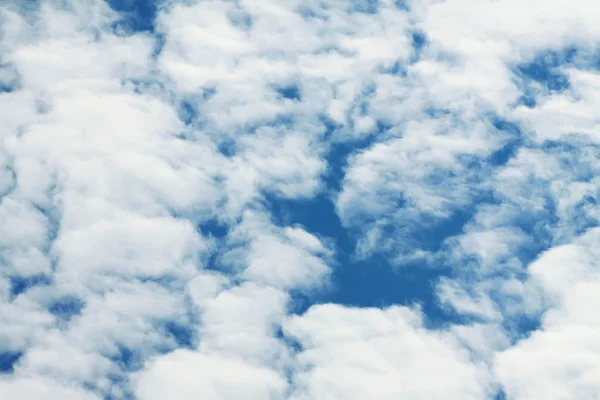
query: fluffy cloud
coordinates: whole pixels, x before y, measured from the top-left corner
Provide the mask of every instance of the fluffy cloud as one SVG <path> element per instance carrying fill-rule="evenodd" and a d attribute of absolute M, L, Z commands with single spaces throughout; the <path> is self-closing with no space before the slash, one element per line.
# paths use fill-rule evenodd
<path fill-rule="evenodd" d="M 600 371 L 596 362 L 599 356 L 600 349 L 597 338 L 600 325 L 600 321 L 591 306 L 598 301 L 598 290 L 600 286 L 599 253 L 597 243 L 600 236 L 600 231 L 596 228 L 569 244 L 555 247 L 547 251 L 534 263 L 529 267 L 533 278 L 553 300 L 553 307 L 544 314 L 541 329 L 514 346 L 498 354 L 495 365 L 499 379 L 504 385 L 510 398 L 527 399 L 545 398 L 552 399 L 576 398 L 587 399 L 596 398 L 600 387 L 598 382 Z"/>
<path fill-rule="evenodd" d="M 434 399 L 480 399 L 488 396 L 491 386 L 485 364 L 472 360 L 469 355 L 448 332 L 431 332 L 423 328 L 420 315 L 415 311 L 402 307 L 393 307 L 385 310 L 375 309 L 355 309 L 334 305 L 315 306 L 301 317 L 292 318 L 284 327 L 286 333 L 297 340 L 303 349 L 298 355 L 298 371 L 295 376 L 293 399 L 335 399 L 339 398 L 358 399 L 373 396 L 384 399 L 404 398 L 409 399 L 429 398 Z"/>
<path fill-rule="evenodd" d="M 126 20 L 105 1 L 45 0 L 28 6 L 13 0 L 0 5 L 0 370 L 0 394 L 7 398 L 116 399 L 206 398 L 211 399 L 494 398 L 501 388 L 510 399 L 593 398 L 598 391 L 594 360 L 598 327 L 590 307 L 596 299 L 599 171 L 596 53 L 598 8 L 583 1 L 386 1 L 170 1 L 159 4 L 144 33 L 124 28 Z M 430 282 L 445 322 L 435 326 L 433 316 L 401 304 L 382 310 L 320 303 L 294 315 L 296 295 L 314 302 L 323 291 L 344 290 L 335 285 L 336 273 L 359 260 L 368 268 L 375 255 L 403 276 L 403 267 L 444 268 L 444 278 Z M 285 225 L 270 206 L 285 201 L 311 215 L 318 198 L 333 204 L 335 214 L 324 225 L 341 223 L 350 244 L 299 224 Z"/>

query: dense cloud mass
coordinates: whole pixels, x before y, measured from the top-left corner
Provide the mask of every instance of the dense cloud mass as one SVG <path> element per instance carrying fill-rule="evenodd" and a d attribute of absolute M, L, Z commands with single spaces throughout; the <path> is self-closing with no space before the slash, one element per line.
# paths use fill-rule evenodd
<path fill-rule="evenodd" d="M 588 0 L 323 0 L 7 0 L 0 3 L 0 398 L 63 400 L 286 400 L 440 399 L 600 400 L 600 236 L 600 52 L 600 7 Z"/>

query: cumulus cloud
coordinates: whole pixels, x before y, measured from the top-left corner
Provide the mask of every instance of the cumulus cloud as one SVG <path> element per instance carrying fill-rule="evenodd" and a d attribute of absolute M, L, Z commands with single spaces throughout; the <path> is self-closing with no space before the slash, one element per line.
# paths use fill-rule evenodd
<path fill-rule="evenodd" d="M 599 322 L 597 314 L 589 307 L 597 302 L 600 277 L 598 266 L 599 255 L 597 243 L 600 232 L 597 228 L 588 232 L 571 243 L 555 247 L 544 253 L 530 268 L 532 278 L 552 297 L 553 305 L 544 315 L 541 330 L 534 332 L 531 336 L 497 355 L 495 364 L 498 376 L 505 387 L 509 397 L 523 399 L 545 398 L 552 399 L 572 398 L 591 399 L 595 398 L 600 390 L 598 377 L 599 371 L 597 363 L 599 348 L 597 338 Z"/>
<path fill-rule="evenodd" d="M 303 349 L 298 355 L 298 371 L 295 377 L 293 399 L 339 398 L 358 399 L 373 396 L 384 399 L 404 398 L 411 399 L 425 398 L 438 399 L 480 399 L 489 394 L 490 382 L 485 364 L 472 360 L 469 355 L 448 332 L 429 332 L 423 328 L 419 313 L 405 307 L 393 307 L 385 310 L 377 309 L 355 309 L 332 305 L 314 306 L 303 316 L 292 318 L 284 327 L 286 333 L 297 340 Z"/>
<path fill-rule="evenodd" d="M 590 306 L 596 300 L 599 153 L 596 50 L 599 8 L 584 1 L 372 1 L 171 1 L 158 3 L 153 15 L 130 16 L 119 12 L 118 1 L 42 0 L 29 5 L 11 0 L 0 5 L 0 395 L 7 398 L 116 399 L 297 399 L 429 398 L 486 399 L 503 393 L 508 399 L 596 398 L 598 325 Z M 338 274 L 358 264 L 370 268 L 377 257 L 402 278 L 410 266 L 440 275 L 428 283 L 440 315 L 417 305 L 397 304 L 385 309 L 323 303 L 318 295 L 340 289 Z M 285 202 L 309 217 L 290 225 L 277 216 L 277 204 Z M 345 237 L 329 237 L 314 226 L 335 225 Z M 145 19 L 143 32 L 127 26 L 126 17 Z M 322 217 L 319 200 L 330 205 L 330 220 L 308 223 Z M 308 307 L 297 307 L 297 298 L 306 299 Z"/>

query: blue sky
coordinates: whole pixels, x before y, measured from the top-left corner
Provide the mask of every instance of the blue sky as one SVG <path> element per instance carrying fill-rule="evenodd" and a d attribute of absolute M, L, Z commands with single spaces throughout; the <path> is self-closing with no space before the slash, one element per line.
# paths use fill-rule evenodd
<path fill-rule="evenodd" d="M 600 77 L 597 48 L 599 8 L 584 0 L 520 1 L 421 0 L 337 1 L 105 0 L 42 0 L 26 4 L 14 0 L 0 6 L 0 271 L 0 398 L 89 400 L 230 399 L 318 400 L 325 399 L 595 399 L 600 391 L 599 323 L 593 306 L 600 298 L 599 210 L 600 166 Z"/>

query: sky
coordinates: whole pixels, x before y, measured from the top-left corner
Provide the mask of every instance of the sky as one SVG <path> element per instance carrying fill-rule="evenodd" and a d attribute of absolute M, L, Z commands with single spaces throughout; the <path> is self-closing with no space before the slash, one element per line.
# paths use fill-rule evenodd
<path fill-rule="evenodd" d="M 587 0 L 263 0 L 5 0 L 0 3 L 0 398 L 30 400 L 398 400 L 541 400 L 600 400 L 600 207 L 600 6 Z"/>

